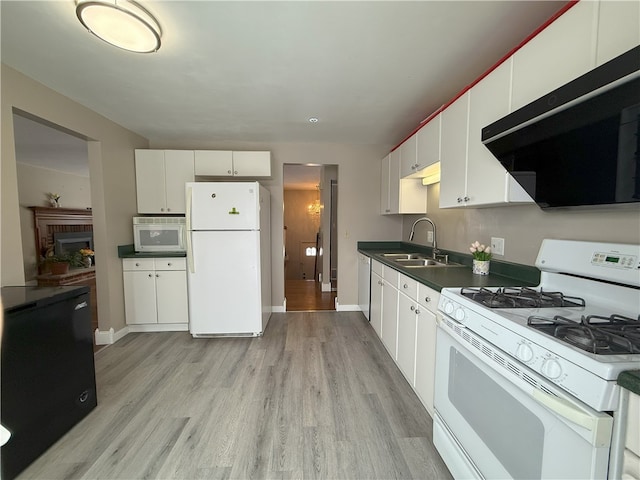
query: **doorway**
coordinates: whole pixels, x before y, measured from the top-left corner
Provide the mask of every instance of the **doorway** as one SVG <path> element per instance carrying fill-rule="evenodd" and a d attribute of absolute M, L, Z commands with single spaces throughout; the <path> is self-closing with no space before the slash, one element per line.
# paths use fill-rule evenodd
<path fill-rule="evenodd" d="M 80 235 L 86 238 L 87 247 L 92 247 L 93 237 L 93 228 L 88 146 L 86 139 L 63 128 L 24 112 L 14 110 L 13 119 L 21 231 L 25 281 L 27 285 L 73 285 L 90 287 L 92 319 L 92 332 L 98 328 L 97 304 L 95 273 L 96 266 L 83 267 L 75 264 L 78 270 L 63 277 L 52 276 L 42 263 L 45 256 L 56 251 L 56 242 L 66 235 Z M 52 202 L 52 194 L 56 194 L 57 200 Z M 40 219 L 36 231 L 36 217 Z M 79 250 L 80 245 L 76 245 L 75 250 Z"/>
<path fill-rule="evenodd" d="M 335 300 L 337 292 L 337 237 L 335 230 L 337 223 L 337 165 L 293 164 L 284 164 L 283 170 L 284 230 L 284 277 L 286 305 L 286 311 L 310 311 L 335 310 Z"/>

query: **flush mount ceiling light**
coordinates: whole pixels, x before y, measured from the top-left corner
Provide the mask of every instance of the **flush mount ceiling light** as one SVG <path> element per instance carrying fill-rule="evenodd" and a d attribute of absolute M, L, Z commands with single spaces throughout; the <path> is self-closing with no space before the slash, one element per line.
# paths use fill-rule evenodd
<path fill-rule="evenodd" d="M 316 123 L 320 120 L 319 119 L 315 117 L 311 117 L 310 119 L 309 117 L 309 122 L 312 123 Z"/>
<path fill-rule="evenodd" d="M 161 44 L 161 30 L 159 24 L 149 12 L 134 1 L 126 0 L 79 0 L 76 5 L 76 13 L 78 18 L 88 31 L 107 43 L 129 51 L 141 53 L 149 53 L 157 51 Z"/>

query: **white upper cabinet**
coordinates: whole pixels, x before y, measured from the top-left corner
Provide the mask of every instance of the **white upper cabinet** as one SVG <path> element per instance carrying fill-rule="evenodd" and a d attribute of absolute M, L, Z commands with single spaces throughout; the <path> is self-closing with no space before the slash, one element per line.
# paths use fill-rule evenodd
<path fill-rule="evenodd" d="M 195 175 L 212 176 L 233 176 L 233 151 L 211 150 L 204 151 L 202 150 L 196 150 L 194 153 L 194 161 Z"/>
<path fill-rule="evenodd" d="M 422 185 L 421 179 L 400 179 L 400 149 L 397 149 L 381 160 L 381 203 L 380 214 L 422 214 L 427 212 L 427 192 L 426 187 Z"/>
<path fill-rule="evenodd" d="M 596 38 L 595 27 L 597 20 L 597 2 L 583 0 L 571 8 L 526 44 L 513 55 L 513 72 L 512 111 L 516 110 L 585 73 L 595 67 L 595 58 L 594 54 Z"/>
<path fill-rule="evenodd" d="M 466 189 L 463 196 L 467 200 L 463 202 L 465 206 L 495 205 L 505 203 L 533 203 L 533 199 L 514 181 L 503 166 L 487 148 L 481 143 L 481 129 L 498 120 L 509 113 L 509 93 L 511 85 L 511 58 L 493 71 L 470 90 L 468 132 L 468 143 L 466 169 Z"/>
<path fill-rule="evenodd" d="M 598 66 L 633 48 L 640 45 L 640 2 L 636 1 L 619 1 L 607 0 L 600 2 L 599 7 L 596 62 Z"/>
<path fill-rule="evenodd" d="M 234 176 L 253 177 L 271 177 L 271 152 L 267 151 L 233 151 Z"/>
<path fill-rule="evenodd" d="M 427 170 L 428 167 L 435 166 L 440 160 L 440 128 L 441 120 L 440 115 L 437 115 L 403 143 L 400 147 L 401 167 L 400 178 L 422 178 L 434 173 L 431 169 Z"/>
<path fill-rule="evenodd" d="M 145 214 L 185 214 L 185 183 L 194 181 L 194 156 L 193 151 L 174 150 L 150 150 L 136 149 L 135 153 L 136 187 L 138 213 Z"/>
<path fill-rule="evenodd" d="M 230 176 L 253 177 L 271 177 L 271 153 L 268 151 L 226 151 L 204 150 L 197 150 L 194 152 L 195 158 L 195 175 L 204 176 Z"/>
<path fill-rule="evenodd" d="M 440 194 L 440 208 L 452 207 L 462 205 L 466 202 L 466 171 L 469 101 L 469 93 L 468 91 L 442 112 L 441 139 L 441 171 Z"/>
<path fill-rule="evenodd" d="M 417 163 L 416 170 L 419 172 L 440 162 L 441 144 L 441 114 L 433 118 L 417 132 Z"/>
<path fill-rule="evenodd" d="M 417 165 L 417 136 L 415 133 L 403 143 L 399 148 L 400 152 L 400 178 L 405 178 L 415 173 Z"/>

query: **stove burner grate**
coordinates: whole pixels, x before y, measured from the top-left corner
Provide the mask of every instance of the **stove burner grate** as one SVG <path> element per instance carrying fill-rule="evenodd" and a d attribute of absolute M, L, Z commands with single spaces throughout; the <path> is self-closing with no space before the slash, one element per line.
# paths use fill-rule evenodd
<path fill-rule="evenodd" d="M 483 287 L 481 288 L 461 288 L 461 295 L 469 298 L 481 304 L 490 308 L 534 308 L 557 307 L 584 307 L 585 303 L 584 299 L 577 297 L 573 297 L 567 296 L 560 292 L 545 291 L 542 289 L 538 290 L 528 287 L 503 287 L 492 290 Z"/>
<path fill-rule="evenodd" d="M 574 321 L 562 316 L 557 315 L 552 318 L 534 315 L 528 318 L 528 326 L 566 342 L 588 352 L 599 354 L 635 354 L 640 353 L 640 316 L 636 319 L 615 314 L 608 317 L 592 315 L 588 316 L 582 316 L 580 322 Z"/>

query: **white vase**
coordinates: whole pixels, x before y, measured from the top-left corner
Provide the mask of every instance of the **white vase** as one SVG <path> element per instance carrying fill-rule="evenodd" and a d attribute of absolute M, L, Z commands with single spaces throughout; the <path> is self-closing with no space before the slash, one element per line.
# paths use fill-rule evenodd
<path fill-rule="evenodd" d="M 475 260 L 474 258 L 473 262 L 472 269 L 473 274 L 482 275 L 489 275 L 490 264 L 490 260 Z"/>

